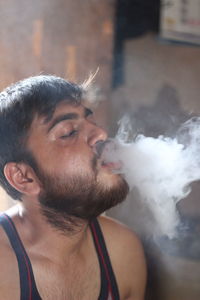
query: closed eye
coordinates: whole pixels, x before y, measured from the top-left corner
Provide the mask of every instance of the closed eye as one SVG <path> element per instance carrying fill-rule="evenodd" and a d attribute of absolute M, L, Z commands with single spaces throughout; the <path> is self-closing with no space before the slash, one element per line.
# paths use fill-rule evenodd
<path fill-rule="evenodd" d="M 78 131 L 77 130 L 73 130 L 68 133 L 61 136 L 59 137 L 62 139 L 64 139 L 72 137 L 76 135 Z"/>

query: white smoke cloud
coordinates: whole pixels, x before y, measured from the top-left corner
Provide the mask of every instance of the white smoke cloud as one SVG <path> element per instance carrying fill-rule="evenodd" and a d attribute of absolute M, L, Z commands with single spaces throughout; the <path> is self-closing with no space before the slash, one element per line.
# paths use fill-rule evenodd
<path fill-rule="evenodd" d="M 131 189 L 137 188 L 141 196 L 142 201 L 147 205 L 152 212 L 157 223 L 159 229 L 158 231 L 160 235 L 166 235 L 171 238 L 176 237 L 176 229 L 180 222 L 178 213 L 176 206 L 177 202 L 186 197 L 191 192 L 190 184 L 200 179 L 200 118 L 193 118 L 182 125 L 175 138 L 160 136 L 156 138 L 139 135 L 130 139 L 131 126 L 126 117 L 120 123 L 120 127 L 116 137 L 111 143 L 107 145 L 104 151 L 103 156 L 104 161 L 112 162 L 119 161 L 123 162 L 120 170 L 115 170 L 115 172 L 123 174 L 127 181 Z"/>

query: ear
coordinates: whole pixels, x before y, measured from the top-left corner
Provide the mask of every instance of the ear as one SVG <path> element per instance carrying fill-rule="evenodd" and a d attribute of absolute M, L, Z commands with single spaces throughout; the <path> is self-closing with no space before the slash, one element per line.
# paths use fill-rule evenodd
<path fill-rule="evenodd" d="M 10 162 L 5 165 L 4 170 L 4 174 L 7 180 L 10 184 L 13 187 L 21 193 L 23 194 L 30 195 L 35 196 L 33 195 L 38 195 L 40 191 L 40 186 L 39 181 L 35 173 L 32 168 L 28 165 L 24 163 L 20 163 Z"/>

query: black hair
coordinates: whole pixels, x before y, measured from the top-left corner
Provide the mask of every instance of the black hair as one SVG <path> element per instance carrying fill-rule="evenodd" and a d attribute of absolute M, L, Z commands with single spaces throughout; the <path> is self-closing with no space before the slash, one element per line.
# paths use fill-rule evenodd
<path fill-rule="evenodd" d="M 26 148 L 26 140 L 28 136 L 30 127 L 32 123 L 34 116 L 38 115 L 47 117 L 47 120 L 51 118 L 58 104 L 63 101 L 67 101 L 70 103 L 80 103 L 82 97 L 83 91 L 82 87 L 78 85 L 65 80 L 59 77 L 48 75 L 38 75 L 40 76 L 31 77 L 18 82 L 10 86 L 0 93 L 0 184 L 13 199 L 20 199 L 22 194 L 12 187 L 7 180 L 4 174 L 4 168 L 7 162 L 24 162 L 30 164 L 34 169 L 35 163 L 31 153 Z"/>

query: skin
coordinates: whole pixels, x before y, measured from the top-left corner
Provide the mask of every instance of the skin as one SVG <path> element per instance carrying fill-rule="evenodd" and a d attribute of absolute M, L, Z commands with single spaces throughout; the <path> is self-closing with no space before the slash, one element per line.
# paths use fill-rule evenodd
<path fill-rule="evenodd" d="M 12 218 L 24 246 L 31 261 L 38 291 L 43 300 L 93 300 L 98 298 L 101 283 L 99 265 L 90 230 L 86 221 L 81 220 L 79 228 L 73 235 L 65 234 L 49 224 L 41 213 L 38 197 L 42 189 L 42 185 L 32 168 L 24 163 L 19 164 L 10 162 L 5 167 L 5 175 L 10 184 L 23 194 L 22 202 L 6 212 Z M 72 120 L 66 120 L 60 121 L 56 124 L 44 122 L 44 118 L 36 116 L 32 124 L 28 141 L 28 147 L 32 152 L 42 168 L 50 174 L 52 172 L 62 179 L 77 172 L 83 172 L 89 176 L 94 172 L 90 162 L 94 155 L 96 142 L 108 139 L 105 131 L 96 125 L 92 117 L 85 114 L 85 109 L 82 105 L 72 106 L 64 102 L 59 104 L 53 116 L 53 120 L 57 119 L 62 113 L 76 113 L 76 118 Z M 143 250 L 140 242 L 134 233 L 128 228 L 112 219 L 100 215 L 99 220 L 104 236 L 119 289 L 121 300 L 143 300 L 146 280 L 146 270 Z M 15 255 L 2 228 L 0 226 L 0 299 L 9 300 L 20 300 L 20 293 L 18 267 Z M 96 179 L 107 188 L 120 184 L 121 176 L 112 173 L 111 167 L 102 166 L 100 161 L 97 166 Z"/>

